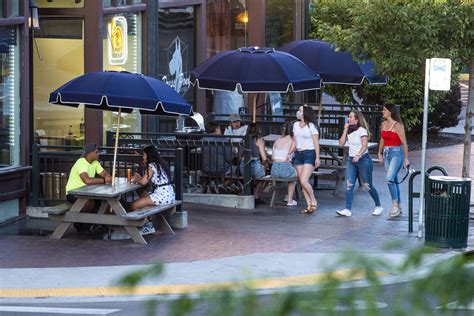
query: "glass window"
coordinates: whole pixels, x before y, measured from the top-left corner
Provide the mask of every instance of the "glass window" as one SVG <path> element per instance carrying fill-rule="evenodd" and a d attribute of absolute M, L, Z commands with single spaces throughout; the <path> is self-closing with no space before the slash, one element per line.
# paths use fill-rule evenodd
<path fill-rule="evenodd" d="M 11 16 L 19 16 L 20 14 L 19 8 L 20 2 L 21 1 L 10 1 L 9 4 L 9 10 L 8 15 Z"/>
<path fill-rule="evenodd" d="M 44 145 L 82 145 L 84 140 L 84 114 L 83 105 L 78 108 L 56 105 L 48 103 L 50 93 L 68 81 L 84 73 L 84 57 L 83 22 L 81 18 L 61 17 L 41 17 L 40 22 L 40 30 L 36 33 L 32 43 L 33 73 L 34 125 L 36 141 Z"/>
<path fill-rule="evenodd" d="M 158 30 L 159 46 L 159 51 L 158 55 L 159 61 L 158 69 L 160 78 L 188 100 L 194 100 L 194 89 L 191 89 L 190 80 L 190 73 L 194 67 L 195 45 L 195 28 L 194 7 L 188 6 L 189 7 L 160 9 L 158 18 L 159 22 Z"/>
<path fill-rule="evenodd" d="M 235 49 L 248 46 L 248 21 L 247 0 L 216 0 L 207 3 L 207 58 L 225 50 Z"/>
<path fill-rule="evenodd" d="M 86 0 L 36 0 L 36 3 L 39 8 L 80 8 L 84 7 L 84 1 Z"/>
<path fill-rule="evenodd" d="M 293 21 L 294 13 L 293 0 L 266 0 L 266 4 L 265 8 L 266 12 L 265 30 L 266 46 L 269 47 L 278 48 L 284 44 L 292 41 L 294 37 L 293 35 L 294 25 Z"/>
<path fill-rule="evenodd" d="M 19 90 L 20 74 L 19 70 L 20 64 L 20 51 L 17 40 L 17 29 L 14 27 L 0 27 L 0 168 L 5 167 L 19 165 L 20 161 L 20 94 Z"/>
<path fill-rule="evenodd" d="M 104 17 L 103 40 L 103 70 L 126 71 L 134 73 L 141 73 L 142 40 L 142 34 L 141 15 L 137 13 L 122 14 Z M 141 132 L 141 114 L 136 110 L 131 113 L 121 113 L 121 122 L 120 131 Z M 107 130 L 116 129 L 118 112 L 105 111 L 103 115 L 104 131 L 104 138 L 105 140 Z"/>

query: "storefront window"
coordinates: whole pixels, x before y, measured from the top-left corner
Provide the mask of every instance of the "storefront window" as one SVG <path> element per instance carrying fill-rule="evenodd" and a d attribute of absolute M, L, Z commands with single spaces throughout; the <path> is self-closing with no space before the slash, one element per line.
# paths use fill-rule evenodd
<path fill-rule="evenodd" d="M 84 112 L 83 105 L 78 108 L 57 105 L 53 105 L 48 102 L 50 93 L 68 81 L 84 73 L 84 58 L 83 25 L 82 19 L 78 18 L 42 17 L 40 21 L 40 30 L 35 33 L 32 56 L 33 60 L 33 76 L 34 124 L 36 141 L 44 145 L 82 145 L 84 140 L 84 121 L 83 116 Z"/>
<path fill-rule="evenodd" d="M 160 78 L 188 100 L 194 100 L 194 91 L 190 84 L 190 73 L 194 67 L 195 45 L 195 28 L 194 7 L 190 7 L 159 9 L 159 32 L 158 36 L 159 40 L 159 78 Z"/>
<path fill-rule="evenodd" d="M 19 56 L 20 56 L 17 38 L 17 29 L 14 27 L 0 27 L 0 168 L 19 165 L 20 161 L 20 97 L 19 90 L 20 74 L 19 70 L 20 64 Z"/>
<path fill-rule="evenodd" d="M 207 58 L 225 50 L 235 49 L 248 46 L 248 22 L 247 0 L 217 0 L 207 3 Z"/>
<path fill-rule="evenodd" d="M 132 13 L 104 17 L 103 42 L 103 70 L 126 71 L 133 73 L 141 73 L 141 49 L 142 45 L 141 24 L 141 14 Z M 141 114 L 136 110 L 131 113 L 122 113 L 120 121 L 120 131 L 141 132 Z M 105 111 L 103 116 L 104 132 L 104 138 L 105 140 L 107 130 L 115 130 L 117 123 L 117 112 Z"/>
<path fill-rule="evenodd" d="M 86 0 L 36 0 L 36 3 L 39 8 L 80 8 L 84 7 L 84 1 Z"/>
<path fill-rule="evenodd" d="M 277 48 L 293 40 L 294 26 L 293 15 L 294 17 L 294 7 L 293 0 L 266 0 L 265 6 L 266 14 L 265 13 L 266 19 L 265 24 L 266 28 L 265 32 L 266 46 L 269 47 Z"/>
<path fill-rule="evenodd" d="M 9 4 L 9 10 L 8 15 L 11 16 L 19 16 L 20 14 L 19 8 L 20 2 L 21 1 L 10 1 Z"/>
<path fill-rule="evenodd" d="M 139 4 L 144 3 L 144 0 L 117 0 L 114 2 L 111 0 L 102 0 L 103 6 L 104 7 L 117 6 L 121 6 Z"/>

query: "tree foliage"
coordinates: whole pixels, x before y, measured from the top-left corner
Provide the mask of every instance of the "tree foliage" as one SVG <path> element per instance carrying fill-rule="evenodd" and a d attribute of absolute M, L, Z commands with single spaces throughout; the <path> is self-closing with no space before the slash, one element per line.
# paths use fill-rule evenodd
<path fill-rule="evenodd" d="M 456 0 L 446 1 L 423 0 L 415 1 L 402 0 L 374 1 L 346 0 L 314 0 L 311 16 L 312 31 L 309 37 L 322 39 L 335 44 L 341 50 L 349 52 L 359 60 L 369 59 L 375 61 L 379 72 L 389 76 L 389 85 L 380 87 L 365 85 L 357 88 L 358 94 L 362 96 L 366 103 L 376 103 L 393 102 L 402 106 L 401 113 L 409 128 L 419 124 L 423 106 L 424 77 L 425 59 L 440 57 L 453 59 L 453 79 L 462 67 L 469 67 L 470 61 L 474 59 L 474 8 L 472 2 Z M 446 92 L 430 92 L 430 108 L 432 108 L 446 97 Z M 330 91 L 343 98 L 345 88 L 333 87 Z"/>

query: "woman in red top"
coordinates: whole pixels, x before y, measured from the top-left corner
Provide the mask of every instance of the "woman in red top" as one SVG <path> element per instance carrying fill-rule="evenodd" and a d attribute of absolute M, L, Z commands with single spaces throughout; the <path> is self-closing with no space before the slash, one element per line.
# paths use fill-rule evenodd
<path fill-rule="evenodd" d="M 408 149 L 403 122 L 402 122 L 396 105 L 392 104 L 386 104 L 383 109 L 382 115 L 384 120 L 381 129 L 381 137 L 378 152 L 378 159 L 383 163 L 386 170 L 386 178 L 392 201 L 392 207 L 389 214 L 389 217 L 398 217 L 402 212 L 400 204 L 400 191 L 398 183 L 398 173 L 402 167 L 407 168 L 409 164 L 408 155 Z"/>

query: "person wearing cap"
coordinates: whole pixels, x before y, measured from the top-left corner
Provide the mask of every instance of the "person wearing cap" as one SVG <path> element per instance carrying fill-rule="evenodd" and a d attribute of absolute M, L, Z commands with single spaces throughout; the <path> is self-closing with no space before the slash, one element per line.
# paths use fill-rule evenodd
<path fill-rule="evenodd" d="M 74 203 L 77 199 L 72 195 L 68 193 L 71 191 L 80 188 L 86 185 L 103 184 L 111 183 L 112 179 L 110 175 L 105 171 L 98 161 L 99 155 L 97 144 L 86 144 L 84 147 L 82 156 L 75 163 L 71 169 L 66 186 L 66 197 L 69 202 Z"/>
<path fill-rule="evenodd" d="M 237 113 L 233 113 L 229 115 L 230 125 L 225 130 L 224 135 L 235 136 L 244 136 L 247 134 L 247 130 L 248 126 L 246 125 L 241 126 L 241 118 L 239 114 Z M 233 142 L 238 142 L 242 139 L 232 139 Z"/>

